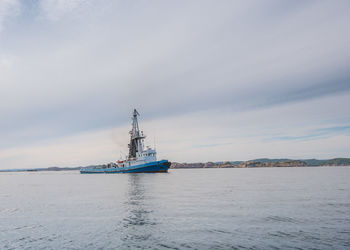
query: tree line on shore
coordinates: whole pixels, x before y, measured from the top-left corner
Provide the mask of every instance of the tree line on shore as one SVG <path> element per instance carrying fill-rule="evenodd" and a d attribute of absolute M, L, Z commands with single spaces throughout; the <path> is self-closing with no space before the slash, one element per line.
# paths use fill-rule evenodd
<path fill-rule="evenodd" d="M 301 160 L 283 159 L 274 159 L 263 158 L 259 159 L 245 161 L 227 161 L 223 162 L 189 163 L 182 163 L 172 162 L 170 168 L 175 169 L 182 169 L 205 168 L 251 168 L 274 167 L 301 167 L 324 166 L 350 166 L 350 158 L 337 158 L 324 160 L 312 159 Z M 49 171 L 63 171 L 78 170 L 85 167 L 49 167 L 47 168 L 42 168 L 20 169 L 12 169 L 0 170 L 0 172 L 26 172 Z M 89 168 L 94 167 L 100 168 L 108 165 L 106 164 L 99 165 L 88 166 Z"/>
<path fill-rule="evenodd" d="M 183 168 L 181 169 L 192 168 L 250 168 L 273 167 L 300 167 L 323 166 L 350 166 L 350 158 L 337 158 L 324 160 L 312 159 L 299 160 L 285 159 L 275 159 L 261 158 L 263 159 L 258 159 L 246 161 L 228 161 L 222 162 L 190 163 L 181 163 L 173 162 L 170 168 L 176 169 Z"/>

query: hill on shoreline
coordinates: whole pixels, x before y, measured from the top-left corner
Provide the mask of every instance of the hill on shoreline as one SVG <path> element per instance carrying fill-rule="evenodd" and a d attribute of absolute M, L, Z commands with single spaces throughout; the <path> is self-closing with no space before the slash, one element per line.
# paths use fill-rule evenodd
<path fill-rule="evenodd" d="M 223 162 L 187 163 L 182 163 L 172 162 L 170 169 L 182 169 L 205 168 L 252 168 L 275 167 L 306 167 L 329 166 L 350 166 L 350 158 L 336 158 L 323 160 L 313 159 L 294 160 L 292 159 L 277 159 L 262 158 L 246 161 L 227 161 Z M 0 170 L 0 172 L 27 172 L 50 171 L 64 171 L 79 170 L 83 168 L 90 167 L 100 167 L 107 166 L 107 164 L 103 164 L 99 165 L 92 165 L 84 167 L 54 167 L 42 168 L 20 169 L 10 169 Z"/>
<path fill-rule="evenodd" d="M 248 168 L 271 167 L 305 167 L 328 166 L 350 166 L 350 158 L 337 158 L 324 160 L 312 159 L 299 160 L 287 159 L 276 159 L 263 158 L 247 161 L 234 161 L 218 162 L 196 163 L 179 163 L 173 162 L 170 168 L 180 168 L 184 169 L 189 168 Z"/>

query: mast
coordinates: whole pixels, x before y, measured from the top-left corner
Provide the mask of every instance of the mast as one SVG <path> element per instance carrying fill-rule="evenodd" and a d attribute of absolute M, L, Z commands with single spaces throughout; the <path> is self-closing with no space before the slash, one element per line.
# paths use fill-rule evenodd
<path fill-rule="evenodd" d="M 142 131 L 140 133 L 137 117 L 139 114 L 136 109 L 134 109 L 132 119 L 132 130 L 128 133 L 130 133 L 130 144 L 128 145 L 129 147 L 129 159 L 132 158 L 136 158 L 137 154 L 135 153 L 139 152 L 142 152 L 143 150 L 143 140 L 145 137 Z"/>

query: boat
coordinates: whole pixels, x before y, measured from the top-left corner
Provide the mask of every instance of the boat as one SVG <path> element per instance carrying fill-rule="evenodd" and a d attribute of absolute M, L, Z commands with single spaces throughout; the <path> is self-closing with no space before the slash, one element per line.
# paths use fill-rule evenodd
<path fill-rule="evenodd" d="M 168 160 L 163 160 L 157 161 L 157 155 L 156 150 L 148 146 L 145 149 L 144 144 L 144 139 L 147 137 L 142 133 L 144 132 L 139 130 L 138 119 L 139 114 L 135 108 L 132 115 L 132 130 L 128 133 L 130 133 L 129 153 L 125 160 L 119 160 L 114 163 L 110 163 L 101 167 L 90 167 L 82 168 L 80 171 L 81 174 L 109 173 L 148 173 L 167 172 L 171 164 Z"/>

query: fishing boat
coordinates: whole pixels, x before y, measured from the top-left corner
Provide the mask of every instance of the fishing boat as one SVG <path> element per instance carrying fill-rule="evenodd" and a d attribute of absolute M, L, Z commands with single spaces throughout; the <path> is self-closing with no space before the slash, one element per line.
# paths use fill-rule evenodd
<path fill-rule="evenodd" d="M 92 167 L 82 168 L 80 171 L 81 174 L 106 173 L 148 173 L 163 172 L 167 172 L 171 164 L 168 160 L 163 160 L 157 161 L 156 150 L 148 146 L 145 149 L 144 144 L 144 140 L 146 137 L 143 133 L 143 131 L 140 131 L 137 118 L 139 114 L 135 108 L 132 115 L 132 130 L 128 133 L 130 133 L 129 153 L 125 160 L 119 160 L 115 162 L 102 167 Z"/>

